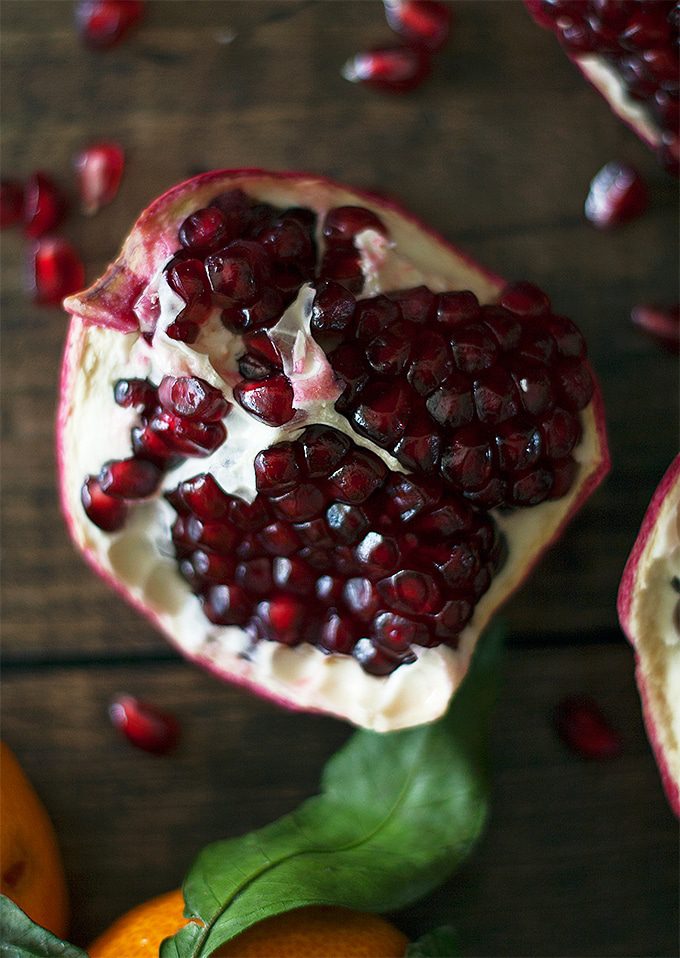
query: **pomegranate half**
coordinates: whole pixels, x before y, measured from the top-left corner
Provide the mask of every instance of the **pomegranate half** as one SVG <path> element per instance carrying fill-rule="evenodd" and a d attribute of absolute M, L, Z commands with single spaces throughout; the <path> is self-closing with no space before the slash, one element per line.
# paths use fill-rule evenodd
<path fill-rule="evenodd" d="M 673 810 L 680 815 L 680 454 L 668 469 L 654 494 L 645 515 L 637 538 L 624 570 L 618 596 L 618 612 L 621 626 L 636 651 L 636 677 L 641 697 L 646 727 L 659 767 L 667 796 Z"/>
<path fill-rule="evenodd" d="M 93 568 L 163 631 L 182 653 L 221 676 L 291 707 L 327 712 L 380 732 L 420 724 L 440 717 L 463 679 L 480 632 L 607 472 L 608 459 L 600 395 L 587 361 L 582 336 L 570 321 L 553 313 L 547 296 L 528 282 L 505 286 L 393 202 L 311 175 L 245 170 L 212 172 L 182 183 L 159 198 L 140 216 L 117 259 L 91 288 L 64 301 L 72 317 L 64 359 L 58 429 L 61 497 L 72 538 Z"/>

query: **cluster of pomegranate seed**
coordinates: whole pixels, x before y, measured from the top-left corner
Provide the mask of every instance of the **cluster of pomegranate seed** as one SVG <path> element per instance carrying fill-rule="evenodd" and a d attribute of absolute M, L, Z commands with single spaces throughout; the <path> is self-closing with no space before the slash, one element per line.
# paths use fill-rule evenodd
<path fill-rule="evenodd" d="M 94 49 L 108 49 L 117 45 L 133 29 L 139 24 L 145 13 L 145 0 L 77 0 L 75 7 L 75 16 L 77 29 L 86 45 Z"/>
<path fill-rule="evenodd" d="M 71 243 L 54 233 L 61 225 L 69 207 L 67 198 L 53 178 L 45 172 L 39 171 L 30 176 L 24 185 L 16 180 L 1 180 L 0 185 L 0 229 L 21 225 L 27 238 L 32 241 L 29 250 L 27 275 L 31 294 L 37 303 L 43 305 L 59 305 L 65 297 L 83 288 L 85 279 L 84 267 L 80 255 Z M 77 153 L 74 162 L 83 211 L 90 216 L 113 199 L 117 192 L 123 172 L 124 156 L 120 145 L 111 142 L 93 143 Z"/>
<path fill-rule="evenodd" d="M 406 93 L 417 87 L 430 75 L 432 56 L 444 47 L 449 35 L 452 17 L 450 6 L 437 0 L 384 0 L 385 13 L 388 24 L 401 39 L 401 44 L 371 49 L 358 53 L 344 64 L 341 71 L 343 77 L 351 82 L 364 84 L 383 91 L 393 93 Z"/>
<path fill-rule="evenodd" d="M 120 530 L 126 521 L 131 503 L 148 498 L 158 491 L 165 472 L 177 466 L 185 457 L 207 457 L 222 445 L 227 435 L 222 419 L 227 415 L 230 405 L 219 390 L 197 377 L 177 377 L 165 376 L 157 388 L 146 379 L 121 379 L 114 385 L 114 400 L 120 407 L 136 409 L 140 415 L 140 423 L 131 429 L 132 456 L 126 459 L 109 461 L 103 465 L 98 475 L 88 475 L 81 490 L 81 500 L 85 511 L 92 522 L 104 531 L 111 532 Z"/>
<path fill-rule="evenodd" d="M 596 54 L 603 57 L 618 73 L 630 97 L 644 105 L 654 118 L 662 133 L 661 159 L 668 168 L 677 170 L 680 72 L 678 64 L 678 45 L 680 25 L 680 7 L 675 0 L 524 0 L 537 23 L 554 31 L 571 55 Z"/>
<path fill-rule="evenodd" d="M 437 475 L 466 498 L 486 508 L 501 506 L 528 506 L 566 494 L 577 470 L 571 454 L 581 435 L 578 413 L 589 403 L 594 386 L 585 358 L 584 338 L 568 319 L 552 314 L 547 296 L 528 282 L 506 287 L 497 305 L 481 305 L 471 291 L 434 294 L 424 286 L 357 300 L 340 284 L 321 283 L 314 300 L 312 326 L 345 390 L 336 405 L 357 431 L 391 453 L 408 469 L 420 474 Z"/>
<path fill-rule="evenodd" d="M 215 624 L 240 626 L 255 640 L 270 639 L 292 646 L 306 641 L 329 653 L 352 654 L 371 674 L 384 675 L 415 659 L 414 646 L 457 645 L 459 635 L 502 562 L 503 544 L 492 518 L 478 511 L 435 479 L 418 479 L 388 470 L 380 458 L 330 427 L 309 426 L 296 441 L 281 442 L 258 453 L 254 464 L 258 494 L 251 504 L 224 492 L 209 473 L 182 482 L 166 496 L 178 514 L 171 532 L 181 573 L 201 600 L 205 616 Z"/>

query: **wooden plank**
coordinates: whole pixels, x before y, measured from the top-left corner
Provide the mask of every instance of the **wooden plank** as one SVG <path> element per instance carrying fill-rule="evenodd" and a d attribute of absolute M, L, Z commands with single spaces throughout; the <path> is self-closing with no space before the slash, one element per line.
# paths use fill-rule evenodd
<path fill-rule="evenodd" d="M 586 331 L 607 400 L 615 471 L 611 478 L 507 612 L 512 630 L 539 638 L 544 631 L 596 631 L 614 626 L 616 587 L 645 505 L 676 447 L 676 362 L 632 330 L 627 319 L 633 302 L 674 298 L 677 288 L 674 188 L 650 155 L 614 117 L 567 62 L 554 39 L 531 24 L 521 3 L 457 3 L 457 24 L 451 44 L 438 60 L 430 83 L 411 97 L 392 98 L 349 86 L 337 72 L 341 62 L 372 39 L 389 38 L 379 5 L 348 2 L 151 4 L 147 24 L 128 42 L 106 56 L 83 50 L 74 33 L 70 4 L 42 0 L 37 20 L 35 4 L 6 0 L 2 12 L 5 173 L 21 175 L 46 165 L 67 184 L 70 156 L 84 141 L 102 136 L 119 138 L 129 152 L 129 163 L 119 199 L 92 221 L 72 215 L 65 230 L 85 253 L 89 277 L 95 276 L 116 251 L 135 214 L 154 196 L 195 169 L 235 165 L 303 166 L 395 194 L 438 229 L 505 276 L 528 276 L 549 288 L 558 309 L 578 319 Z M 52 426 L 64 320 L 55 312 L 38 310 L 25 300 L 21 288 L 23 245 L 18 235 L 3 235 L 4 580 L 5 650 L 19 656 L 134 654 L 159 647 L 156 636 L 85 571 L 68 544 L 55 502 Z M 581 220 L 581 206 L 590 176 L 606 160 L 619 156 L 636 162 L 653 188 L 650 213 L 619 232 L 601 235 Z M 231 29 L 234 42 L 219 42 Z"/>
<path fill-rule="evenodd" d="M 469 861 L 445 887 L 398 916 L 398 922 L 413 936 L 442 922 L 452 922 L 461 933 L 464 955 L 529 956 L 652 956 L 673 954 L 677 928 L 678 874 L 677 825 L 662 797 L 657 773 L 643 732 L 629 653 L 621 648 L 578 648 L 516 651 L 508 656 L 503 694 L 496 716 L 493 750 L 493 805 L 487 833 Z M 17 752 L 53 815 L 64 851 L 74 907 L 73 939 L 85 943 L 126 907 L 176 885 L 203 844 L 258 827 L 288 811 L 316 790 L 321 765 L 349 734 L 347 726 L 329 719 L 289 713 L 221 684 L 180 662 L 157 665 L 8 671 L 4 677 L 3 735 Z M 552 730 L 551 715 L 557 699 L 577 691 L 595 695 L 624 738 L 624 755 L 611 763 L 588 763 L 566 752 Z M 175 756 L 158 758 L 139 752 L 117 737 L 105 716 L 108 700 L 124 689 L 173 710 L 183 726 L 183 741 Z"/>

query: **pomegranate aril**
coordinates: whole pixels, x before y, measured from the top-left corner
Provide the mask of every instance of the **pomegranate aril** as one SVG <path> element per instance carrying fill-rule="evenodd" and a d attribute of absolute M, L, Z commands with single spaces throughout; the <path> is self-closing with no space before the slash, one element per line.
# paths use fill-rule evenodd
<path fill-rule="evenodd" d="M 352 577 L 347 580 L 343 592 L 343 600 L 347 607 L 353 612 L 355 616 L 363 622 L 370 622 L 380 606 L 380 600 L 371 581 L 365 577 Z"/>
<path fill-rule="evenodd" d="M 258 617 L 268 636 L 280 642 L 291 645 L 298 644 L 302 639 L 302 628 L 305 616 L 305 606 L 301 600 L 290 596 L 283 595 L 272 598 L 269 602 L 262 602 L 258 604 L 257 609 Z"/>
<path fill-rule="evenodd" d="M 125 523 L 129 512 L 129 506 L 125 501 L 114 498 L 104 493 L 96 476 L 89 476 L 85 481 L 81 490 L 81 501 L 85 512 L 90 520 L 103 531 L 112 532 L 120 530 Z"/>
<path fill-rule="evenodd" d="M 192 517 L 187 524 L 189 536 L 198 544 L 221 554 L 230 555 L 233 551 L 240 538 L 240 534 L 236 527 L 229 522 L 216 520 L 202 520 Z"/>
<path fill-rule="evenodd" d="M 319 645 L 321 649 L 330 653 L 341 654 L 350 654 L 356 641 L 349 621 L 331 610 L 327 615 L 321 629 Z"/>
<path fill-rule="evenodd" d="M 523 506 L 533 506 L 545 500 L 551 492 L 553 481 L 553 475 L 551 470 L 540 465 L 532 469 L 514 475 L 509 485 L 509 494 L 513 504 Z"/>
<path fill-rule="evenodd" d="M 215 207 L 208 207 L 198 210 L 188 216 L 182 223 L 179 229 L 179 240 L 185 248 L 202 252 L 217 250 L 225 244 L 236 238 L 238 234 L 233 234 L 229 229 L 229 225 L 219 209 Z"/>
<path fill-rule="evenodd" d="M 368 382 L 370 377 L 370 371 L 362 350 L 352 344 L 347 343 L 341 345 L 328 355 L 328 359 L 336 375 L 345 386 L 343 393 L 336 403 L 336 410 L 345 411 L 353 402 L 358 394 Z"/>
<path fill-rule="evenodd" d="M 273 576 L 275 585 L 280 589 L 291 592 L 297 595 L 306 596 L 311 595 L 315 590 L 317 574 L 312 568 L 299 558 L 277 557 L 273 563 Z"/>
<path fill-rule="evenodd" d="M 237 497 L 229 497 L 228 513 L 230 519 L 239 528 L 245 531 L 251 531 L 258 530 L 265 526 L 268 520 L 268 514 L 263 501 L 259 496 L 252 503 L 248 503 Z"/>
<path fill-rule="evenodd" d="M 149 428 L 161 438 L 172 451 L 190 456 L 208 456 L 223 444 L 226 438 L 226 430 L 222 422 L 208 423 L 186 419 L 163 410 L 151 419 Z"/>
<path fill-rule="evenodd" d="M 21 222 L 23 214 L 24 200 L 24 189 L 22 184 L 16 181 L 4 179 L 0 181 L 0 229 L 9 228 Z"/>
<path fill-rule="evenodd" d="M 387 474 L 387 468 L 381 460 L 371 452 L 362 449 L 354 448 L 347 455 L 343 463 L 330 476 L 328 482 L 328 489 L 331 495 L 340 502 L 352 505 L 358 505 L 362 503 L 383 484 Z"/>
<path fill-rule="evenodd" d="M 363 207 L 355 206 L 342 206 L 331 209 L 326 215 L 323 225 L 323 235 L 327 243 L 331 245 L 351 243 L 356 235 L 365 230 L 372 230 L 388 236 L 388 231 L 380 218 L 373 212 Z"/>
<path fill-rule="evenodd" d="M 640 175 L 631 167 L 611 161 L 599 171 L 591 182 L 589 192 L 585 202 L 585 216 L 596 228 L 605 229 L 625 223 L 639 216 L 647 209 L 648 203 L 647 189 Z"/>
<path fill-rule="evenodd" d="M 99 486 L 104 493 L 119 499 L 140 499 L 149 497 L 156 491 L 162 478 L 162 471 L 151 462 L 135 458 L 130 458 L 125 460 L 111 461 L 103 466 L 98 477 Z"/>
<path fill-rule="evenodd" d="M 426 406 L 430 415 L 439 424 L 450 429 L 454 429 L 472 422 L 475 414 L 474 400 L 470 380 L 461 373 L 454 371 L 444 381 L 427 399 Z"/>
<path fill-rule="evenodd" d="M 561 459 L 569 455 L 581 438 L 581 426 L 577 417 L 562 409 L 556 408 L 540 424 L 543 451 L 545 455 L 551 459 Z"/>
<path fill-rule="evenodd" d="M 408 360 L 410 351 L 410 342 L 396 334 L 396 325 L 393 332 L 387 332 L 372 339 L 366 348 L 366 357 L 370 366 L 379 374 L 388 375 L 398 375 L 404 368 Z"/>
<path fill-rule="evenodd" d="M 239 564 L 236 570 L 236 581 L 248 592 L 258 596 L 269 595 L 273 587 L 272 563 L 269 558 L 260 557 Z"/>
<path fill-rule="evenodd" d="M 250 219 L 252 203 L 248 196 L 240 189 L 232 189 L 215 197 L 210 201 L 209 206 L 215 207 L 221 212 L 230 232 L 237 236 L 244 234 Z"/>
<path fill-rule="evenodd" d="M 396 46 L 392 47 L 375 48 L 357 54 L 345 63 L 341 70 L 342 76 L 351 82 L 366 84 L 382 91 L 394 93 L 405 93 L 417 88 L 430 74 L 430 57 L 426 51 L 412 46 Z"/>
<path fill-rule="evenodd" d="M 354 315 L 354 320 L 357 338 L 366 343 L 390 327 L 400 319 L 400 311 L 398 306 L 383 294 L 375 297 L 359 300 L 356 304 Z"/>
<path fill-rule="evenodd" d="M 549 373 L 540 365 L 535 363 L 523 362 L 514 364 L 512 368 L 512 374 L 515 381 L 523 408 L 529 415 L 540 416 L 553 407 L 555 399 L 552 382 Z"/>
<path fill-rule="evenodd" d="M 655 4 L 648 4 L 639 8 L 629 25 L 620 36 L 622 44 L 633 50 L 644 50 L 654 47 L 660 47 L 670 41 L 670 25 L 665 16 L 665 10 L 660 3 L 657 9 Z"/>
<path fill-rule="evenodd" d="M 281 292 L 272 288 L 267 288 L 262 291 L 260 298 L 252 305 L 241 308 L 236 316 L 225 310 L 222 315 L 222 321 L 226 328 L 239 333 L 253 331 L 271 327 L 282 316 L 287 302 Z"/>
<path fill-rule="evenodd" d="M 291 490 L 270 500 L 274 512 L 279 518 L 293 522 L 304 522 L 313 518 L 321 512 L 326 502 L 321 491 L 316 485 L 303 483 Z"/>
<path fill-rule="evenodd" d="M 254 467 L 257 490 L 268 495 L 279 495 L 297 486 L 300 478 L 300 469 L 297 459 L 297 451 L 295 445 L 290 442 L 281 442 L 258 453 L 254 461 Z"/>
<path fill-rule="evenodd" d="M 500 306 L 487 305 L 483 307 L 482 314 L 484 325 L 489 329 L 503 351 L 507 352 L 516 349 L 521 339 L 522 325 L 514 314 Z"/>
<path fill-rule="evenodd" d="M 200 328 L 198 324 L 190 321 L 185 321 L 177 320 L 169 325 L 166 330 L 166 334 L 170 339 L 191 344 L 196 341 L 200 332 Z"/>
<path fill-rule="evenodd" d="M 616 757 L 622 752 L 623 744 L 620 735 L 610 724 L 597 702 L 588 696 L 572 696 L 564 699 L 556 707 L 554 719 L 557 731 L 560 737 L 570 750 L 587 759 L 604 760 Z"/>
<path fill-rule="evenodd" d="M 433 52 L 442 48 L 448 39 L 452 17 L 451 8 L 444 3 L 437 0 L 384 0 L 386 19 L 391 28 L 408 42 L 425 48 Z"/>
<path fill-rule="evenodd" d="M 231 243 L 221 251 L 211 254 L 205 261 L 206 271 L 215 302 L 225 306 L 247 306 L 253 304 L 263 294 L 265 281 L 269 278 L 270 268 L 269 259 L 261 246 L 254 241 L 238 240 Z"/>
<path fill-rule="evenodd" d="M 519 413 L 519 400 L 512 377 L 509 372 L 500 366 L 482 373 L 473 385 L 473 394 L 475 407 L 478 419 L 485 424 L 497 425 L 502 423 Z"/>
<path fill-rule="evenodd" d="M 496 446 L 500 468 L 504 471 L 520 471 L 534 464 L 543 455 L 543 434 L 531 420 L 520 416 L 500 425 L 496 431 Z M 549 430 L 551 420 L 546 420 Z M 559 415 L 556 425 L 559 429 Z"/>
<path fill-rule="evenodd" d="M 77 28 L 87 45 L 96 49 L 108 49 L 119 43 L 142 19 L 145 8 L 144 0 L 76 0 L 75 14 Z"/>
<path fill-rule="evenodd" d="M 541 324 L 554 341 L 560 356 L 580 358 L 585 356 L 586 348 L 585 341 L 579 330 L 570 320 L 560 316 L 551 315 L 541 319 Z"/>
<path fill-rule="evenodd" d="M 294 394 L 290 381 L 284 375 L 276 375 L 267 379 L 259 381 L 238 383 L 234 389 L 234 398 L 244 410 L 260 421 L 271 426 L 280 426 L 291 420 L 295 412 L 293 405 Z"/>
<path fill-rule="evenodd" d="M 476 318 L 480 312 L 480 304 L 475 294 L 470 291 L 462 291 L 460 292 L 445 292 L 438 295 L 436 302 L 436 321 L 448 330 L 452 330 L 461 324 Z"/>
<path fill-rule="evenodd" d="M 447 538 L 459 532 L 469 530 L 471 526 L 471 509 L 462 500 L 456 501 L 454 500 L 424 515 L 418 517 L 414 525 L 414 530 L 424 536 L 436 538 Z"/>
<path fill-rule="evenodd" d="M 555 372 L 556 393 L 558 398 L 567 409 L 574 411 L 580 411 L 589 403 L 594 391 L 593 379 L 586 365 L 574 359 L 565 359 L 557 365 Z"/>
<path fill-rule="evenodd" d="M 233 557 L 220 555 L 207 549 L 200 549 L 193 552 L 190 557 L 190 561 L 197 576 L 205 582 L 221 584 L 226 583 L 233 578 L 236 563 Z"/>
<path fill-rule="evenodd" d="M 667 307 L 648 305 L 642 305 L 634 307 L 631 312 L 632 323 L 662 346 L 674 353 L 680 353 L 680 303 L 673 306 Z"/>
<path fill-rule="evenodd" d="M 29 278 L 30 290 L 36 303 L 43 305 L 60 305 L 65 297 L 82 289 L 85 281 L 84 267 L 79 255 L 73 246 L 64 239 L 57 237 L 44 237 L 35 243 L 29 257 Z"/>
<path fill-rule="evenodd" d="M 411 386 L 421 395 L 426 396 L 433 392 L 446 378 L 451 373 L 453 366 L 450 355 L 448 344 L 444 338 L 436 333 L 424 331 L 413 344 L 412 359 L 408 367 L 407 379 Z"/>
<path fill-rule="evenodd" d="M 411 644 L 428 645 L 430 638 L 427 626 L 421 622 L 416 622 L 393 613 L 382 612 L 373 620 L 373 633 L 382 648 L 387 648 L 397 652 L 406 652 Z"/>
<path fill-rule="evenodd" d="M 358 507 L 341 503 L 335 503 L 328 508 L 326 515 L 328 526 L 334 536 L 343 544 L 350 545 L 357 543 L 370 527 L 370 521 L 364 510 Z"/>
<path fill-rule="evenodd" d="M 437 612 L 441 608 L 442 602 L 441 592 L 433 577 L 417 570 L 403 570 L 390 577 L 377 582 L 378 593 L 391 609 L 397 612 L 420 615 Z"/>
<path fill-rule="evenodd" d="M 191 420 L 199 420 L 203 422 L 219 422 L 227 413 L 230 406 L 220 390 L 199 377 L 180 377 L 164 376 L 158 388 L 158 398 L 162 406 L 172 414 Z"/>
<path fill-rule="evenodd" d="M 407 289 L 388 292 L 387 297 L 399 307 L 402 318 L 408 322 L 423 324 L 429 323 L 433 319 L 436 299 L 435 295 L 424 285 Z"/>
<path fill-rule="evenodd" d="M 344 580 L 340 577 L 328 575 L 323 575 L 317 579 L 315 590 L 317 598 L 322 602 L 328 605 L 337 605 L 342 596 L 344 585 Z"/>
<path fill-rule="evenodd" d="M 77 179 L 82 211 L 85 215 L 94 215 L 104 206 L 112 202 L 118 192 L 125 164 L 124 150 L 117 142 L 101 141 L 90 145 L 77 153 L 73 161 Z"/>
<path fill-rule="evenodd" d="M 556 499 L 560 498 L 568 492 L 572 487 L 578 471 L 578 465 L 572 458 L 556 461 L 552 463 L 553 478 L 553 484 L 548 498 L 552 499 Z"/>
<path fill-rule="evenodd" d="M 437 471 L 441 450 L 441 436 L 424 411 L 418 411 L 410 419 L 401 438 L 394 447 L 394 455 L 405 467 L 427 474 L 432 474 Z"/>
<path fill-rule="evenodd" d="M 271 556 L 282 556 L 286 557 L 291 555 L 300 548 L 301 543 L 298 537 L 289 524 L 279 521 L 270 524 L 260 531 L 258 537 L 264 548 Z"/>
<path fill-rule="evenodd" d="M 366 576 L 371 579 L 383 577 L 396 569 L 401 559 L 401 554 L 397 541 L 391 537 L 384 536 L 376 532 L 369 532 L 367 536 L 358 544 L 355 550 L 356 557 Z"/>
<path fill-rule="evenodd" d="M 166 279 L 171 288 L 188 304 L 200 301 L 210 305 L 210 296 L 207 276 L 203 262 L 199 259 L 174 257 L 165 269 Z"/>
<path fill-rule="evenodd" d="M 486 434 L 476 426 L 465 426 L 457 431 L 449 443 L 444 446 L 441 458 L 441 472 L 445 479 L 463 490 L 472 490 L 480 488 L 486 484 L 492 476 L 493 466 L 493 453 Z"/>
<path fill-rule="evenodd" d="M 500 305 L 516 315 L 533 317 L 541 316 L 550 310 L 550 301 L 546 294 L 533 284 L 526 282 L 518 282 L 505 287 L 499 298 Z"/>
<path fill-rule="evenodd" d="M 349 292 L 358 294 L 362 291 L 364 283 L 364 276 L 359 255 L 355 250 L 344 247 L 327 249 L 322 260 L 319 272 L 319 278 L 323 281 L 332 281 L 348 290 Z"/>
<path fill-rule="evenodd" d="M 409 522 L 423 511 L 435 505 L 441 498 L 441 486 L 438 481 L 427 478 L 421 478 L 416 481 L 399 473 L 390 475 L 385 485 L 385 492 L 389 501 L 388 510 L 390 514 L 396 516 L 403 522 Z"/>
<path fill-rule="evenodd" d="M 125 694 L 116 697 L 109 707 L 109 716 L 114 727 L 120 731 L 131 744 L 145 751 L 158 755 L 170 752 L 177 747 L 180 737 L 180 727 L 174 716 L 147 702 L 142 701 L 131 695 Z"/>
<path fill-rule="evenodd" d="M 168 470 L 172 468 L 180 462 L 182 457 L 178 455 L 178 450 L 173 448 L 157 433 L 147 426 L 140 427 L 134 427 L 131 431 L 131 442 L 134 455 L 140 459 L 145 459 L 154 463 L 161 468 Z"/>
<path fill-rule="evenodd" d="M 332 428 L 317 425 L 308 427 L 300 440 L 303 452 L 305 467 L 308 475 L 313 478 L 327 477 L 339 463 L 349 450 L 351 446 L 351 442 L 347 436 Z"/>
<path fill-rule="evenodd" d="M 398 441 L 404 432 L 411 410 L 409 390 L 404 383 L 381 380 L 373 380 L 361 394 L 359 403 L 352 414 L 352 422 L 358 432 L 384 447 L 390 447 Z"/>
<path fill-rule="evenodd" d="M 135 408 L 147 414 L 153 410 L 157 402 L 157 395 L 156 388 L 148 379 L 134 378 L 120 379 L 114 384 L 114 400 L 116 404 L 124 408 Z"/>
<path fill-rule="evenodd" d="M 328 333 L 343 332 L 348 329 L 351 324 L 356 302 L 354 296 L 341 284 L 325 280 L 318 285 L 312 306 L 311 323 L 311 329 L 317 333 Z"/>
<path fill-rule="evenodd" d="M 353 655 L 360 663 L 365 671 L 376 676 L 385 676 L 392 673 L 401 665 L 414 662 L 417 658 L 412 651 L 397 653 L 381 645 L 378 639 L 373 641 L 367 638 L 362 638 L 356 644 L 353 651 Z"/>
<path fill-rule="evenodd" d="M 317 518 L 305 522 L 295 523 L 295 529 L 300 538 L 307 546 L 325 549 L 332 549 L 334 542 L 329 530 L 327 523 L 321 518 Z"/>
<path fill-rule="evenodd" d="M 243 625 L 248 621 L 252 604 L 244 590 L 237 585 L 231 584 L 218 584 L 210 587 L 202 598 L 202 608 L 204 613 L 211 622 L 220 625 Z"/>
<path fill-rule="evenodd" d="M 467 324 L 456 329 L 452 336 L 451 343 L 451 349 L 454 361 L 459 370 L 466 373 L 474 373 L 490 367 L 497 360 L 498 347 L 495 339 L 483 324 Z"/>
<path fill-rule="evenodd" d="M 283 366 L 281 356 L 278 349 L 266 331 L 255 331 L 246 334 L 244 337 L 244 344 L 247 348 L 249 353 L 254 355 L 262 361 L 268 363 L 272 368 L 272 370 L 282 371 Z"/>
<path fill-rule="evenodd" d="M 55 228 L 61 223 L 67 208 L 66 201 L 59 188 L 52 178 L 44 172 L 36 172 L 27 180 L 24 190 L 23 221 L 25 234 L 34 239 L 38 239 Z"/>
<path fill-rule="evenodd" d="M 258 235 L 258 239 L 272 257 L 281 262 L 291 261 L 298 267 L 312 263 L 314 258 L 314 251 L 309 233 L 305 229 L 292 219 L 282 218 L 269 229 Z"/>
<path fill-rule="evenodd" d="M 446 583 L 452 589 L 460 591 L 467 591 L 471 586 L 480 568 L 480 557 L 474 546 L 465 542 L 461 542 L 441 547 L 441 555 L 435 563 Z"/>
<path fill-rule="evenodd" d="M 471 619 L 473 612 L 473 603 L 466 598 L 461 597 L 448 600 L 432 621 L 435 637 L 448 642 L 457 637 L 459 633 Z"/>

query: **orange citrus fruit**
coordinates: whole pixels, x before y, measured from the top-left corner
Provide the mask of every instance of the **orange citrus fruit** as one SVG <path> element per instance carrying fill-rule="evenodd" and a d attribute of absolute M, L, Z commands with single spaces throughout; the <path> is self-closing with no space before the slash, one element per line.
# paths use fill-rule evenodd
<path fill-rule="evenodd" d="M 68 910 L 66 885 L 61 858 L 52 824 L 46 811 L 15 757 L 6 744 L 0 742 L 0 891 L 15 902 L 32 920 L 63 938 L 67 929 Z"/>
<path fill-rule="evenodd" d="M 342 908 L 313 906 L 299 909 L 266 919 L 251 927 L 216 951 L 214 955 L 220 958 L 403 958 L 408 941 L 400 931 L 380 916 L 361 913 Z M 160 944 L 164 938 L 177 932 L 187 921 L 183 916 L 183 896 L 179 889 L 153 899 L 133 909 L 121 917 L 88 948 L 88 955 L 94 958 L 157 958 Z"/>

